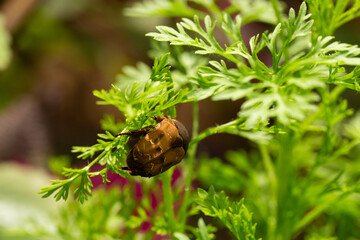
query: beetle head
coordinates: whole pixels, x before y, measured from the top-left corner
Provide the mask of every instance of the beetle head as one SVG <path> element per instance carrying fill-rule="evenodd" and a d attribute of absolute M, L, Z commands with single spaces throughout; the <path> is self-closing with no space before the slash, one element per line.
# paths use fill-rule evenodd
<path fill-rule="evenodd" d="M 183 139 L 183 146 L 186 153 L 188 146 L 190 139 L 189 134 L 187 130 L 184 125 L 180 122 L 174 119 L 172 119 L 174 123 L 177 128 L 180 135 Z"/>

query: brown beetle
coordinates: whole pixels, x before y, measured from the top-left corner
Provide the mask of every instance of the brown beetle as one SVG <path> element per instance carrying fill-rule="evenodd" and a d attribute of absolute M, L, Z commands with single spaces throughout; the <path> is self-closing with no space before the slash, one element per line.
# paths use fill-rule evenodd
<path fill-rule="evenodd" d="M 168 116 L 159 116 L 155 117 L 152 117 L 157 123 L 156 127 L 150 126 L 137 130 L 129 132 L 121 133 L 118 135 L 129 135 L 130 137 L 128 144 L 131 149 L 127 157 L 127 163 L 128 167 L 124 167 L 123 170 L 128 170 L 131 175 L 138 175 L 144 177 L 151 177 L 159 174 L 167 170 L 171 167 L 179 163 L 185 156 L 190 138 L 187 130 L 182 123 Z"/>

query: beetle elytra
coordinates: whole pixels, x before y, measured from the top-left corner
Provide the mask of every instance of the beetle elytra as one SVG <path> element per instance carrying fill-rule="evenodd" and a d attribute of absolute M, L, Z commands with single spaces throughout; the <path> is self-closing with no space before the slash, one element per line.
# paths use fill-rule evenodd
<path fill-rule="evenodd" d="M 181 122 L 168 116 L 157 116 L 152 117 L 157 123 L 156 127 L 151 126 L 128 132 L 121 133 L 117 135 L 129 135 L 130 137 L 128 144 L 131 149 L 127 157 L 127 164 L 129 166 L 122 169 L 129 171 L 131 175 L 146 177 L 151 177 L 159 174 L 167 170 L 171 167 L 179 163 L 185 156 L 190 138 L 187 130 Z"/>

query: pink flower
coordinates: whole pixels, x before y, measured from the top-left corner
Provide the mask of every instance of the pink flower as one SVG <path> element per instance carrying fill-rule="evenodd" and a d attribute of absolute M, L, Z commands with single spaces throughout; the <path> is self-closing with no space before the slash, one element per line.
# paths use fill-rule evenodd
<path fill-rule="evenodd" d="M 115 173 L 113 173 L 109 170 L 107 173 L 107 179 L 111 182 L 107 182 L 106 185 L 106 187 L 107 189 L 114 186 L 118 186 L 122 189 L 128 184 L 128 180 L 125 178 Z M 93 176 L 95 177 L 91 177 L 92 184 L 93 184 L 95 190 L 97 187 L 101 187 L 104 186 L 103 180 L 101 176 Z M 98 164 L 95 164 L 91 169 L 91 171 L 101 171 L 104 167 Z"/>

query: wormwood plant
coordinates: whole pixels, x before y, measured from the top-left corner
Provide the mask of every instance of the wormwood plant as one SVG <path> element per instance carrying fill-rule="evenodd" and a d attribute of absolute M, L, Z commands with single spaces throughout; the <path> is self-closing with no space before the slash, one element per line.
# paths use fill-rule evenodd
<path fill-rule="evenodd" d="M 360 239 L 360 194 L 359 167 L 360 115 L 350 118 L 353 113 L 342 96 L 345 90 L 359 91 L 360 61 L 360 47 L 339 42 L 332 36 L 335 30 L 347 21 L 359 16 L 360 1 L 308 0 L 301 5 L 297 13 L 292 8 L 287 15 L 282 12 L 286 4 L 277 1 L 254 0 L 242 1 L 230 0 L 231 5 L 223 10 L 212 0 L 151 0 L 136 4 L 127 10 L 127 14 L 135 16 L 155 16 L 184 17 L 174 26 L 156 26 L 157 31 L 146 34 L 157 42 L 150 54 L 156 56 L 152 69 L 141 63 L 136 67 L 127 67 L 110 90 L 93 91 L 103 105 L 112 105 L 125 115 L 125 122 L 117 125 L 112 118 L 106 118 L 103 122 L 105 133 L 99 134 L 98 144 L 88 147 L 74 147 L 73 152 L 79 153 L 79 158 L 91 160 L 88 165 L 80 169 L 64 168 L 65 179 L 52 181 L 52 185 L 44 188 L 40 192 L 45 197 L 52 195 L 58 200 L 68 198 L 70 190 L 74 191 L 74 198 L 82 203 L 92 195 L 92 177 L 101 176 L 104 183 L 109 182 L 107 175 L 110 171 L 127 178 L 129 184 L 112 194 L 110 203 L 100 196 L 100 201 L 106 201 L 104 223 L 89 229 L 80 224 L 79 234 L 88 239 L 98 239 L 100 235 L 114 238 L 131 239 L 141 236 L 147 240 L 158 234 L 179 239 L 213 239 L 216 228 L 210 224 L 210 218 L 200 218 L 200 213 L 218 219 L 217 227 L 226 227 L 236 239 Z M 166 114 L 176 118 L 175 105 L 186 102 L 193 103 L 193 132 L 187 156 L 180 165 L 183 176 L 181 183 L 170 184 L 174 168 L 152 179 L 139 179 L 122 170 L 128 151 L 126 146 L 128 136 L 114 136 L 120 132 L 135 130 L 155 123 L 150 117 Z M 226 155 L 227 162 L 205 156 L 197 158 L 196 151 L 199 141 L 218 132 L 237 135 L 249 140 L 254 146 L 251 151 L 230 151 Z M 219 100 L 243 100 L 237 118 L 225 123 L 199 132 L 199 101 L 206 99 Z M 254 21 L 269 23 L 269 30 L 244 41 L 241 30 L 244 25 Z M 141 188 L 145 197 L 137 200 L 131 189 L 132 183 Z M 192 179 L 198 179 L 208 190 L 199 189 L 195 191 L 191 190 Z M 190 215 L 197 220 L 197 226 L 190 226 L 187 221 Z M 271 62 L 264 62 L 259 54 L 268 54 L 272 57 Z M 94 199 L 84 203 L 84 208 L 91 210 Z M 91 170 L 96 163 L 105 167 L 99 171 Z M 80 214 L 85 222 L 97 217 Z M 142 231 L 144 222 L 150 223 L 150 230 Z M 83 206 L 78 204 L 74 211 L 82 212 Z M 162 193 L 158 192 L 157 185 L 161 181 Z M 71 234 L 64 230 L 60 232 L 64 235 Z M 245 198 L 237 198 L 241 193 Z M 67 216 L 63 222 L 69 222 Z"/>

